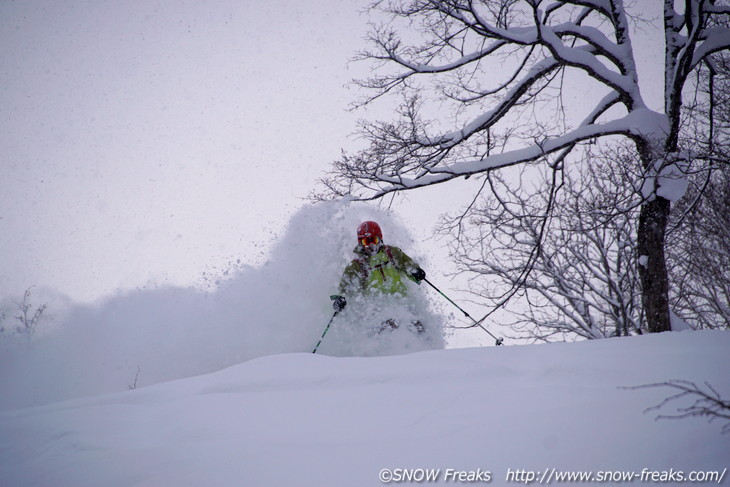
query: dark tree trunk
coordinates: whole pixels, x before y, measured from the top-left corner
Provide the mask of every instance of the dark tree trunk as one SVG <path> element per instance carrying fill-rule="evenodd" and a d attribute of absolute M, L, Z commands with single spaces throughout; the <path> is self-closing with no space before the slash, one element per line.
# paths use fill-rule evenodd
<path fill-rule="evenodd" d="M 671 330 L 669 311 L 668 284 L 668 275 L 664 252 L 665 236 L 670 208 L 670 201 L 658 196 L 656 198 L 643 204 L 639 216 L 638 237 L 639 272 L 642 289 L 642 303 L 649 332 L 662 332 Z"/>

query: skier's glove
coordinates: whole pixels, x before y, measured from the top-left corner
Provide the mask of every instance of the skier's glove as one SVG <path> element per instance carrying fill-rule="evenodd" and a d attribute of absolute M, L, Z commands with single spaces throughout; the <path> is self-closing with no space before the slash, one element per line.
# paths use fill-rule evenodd
<path fill-rule="evenodd" d="M 426 278 L 426 274 L 424 270 L 419 267 L 420 268 L 417 268 L 411 272 L 411 276 L 415 279 L 415 281 L 419 283 Z"/>
<path fill-rule="evenodd" d="M 345 297 L 338 295 L 334 295 L 329 297 L 333 300 L 333 307 L 336 312 L 340 312 L 341 311 L 345 308 L 347 303 Z"/>

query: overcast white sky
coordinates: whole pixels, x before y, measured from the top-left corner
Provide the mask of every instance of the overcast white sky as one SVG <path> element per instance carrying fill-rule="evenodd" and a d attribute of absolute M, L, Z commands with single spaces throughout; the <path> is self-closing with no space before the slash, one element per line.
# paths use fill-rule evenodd
<path fill-rule="evenodd" d="M 30 1 L 0 3 L 0 239 L 0 296 L 18 295 L 30 284 L 50 286 L 81 300 L 95 299 L 120 288 L 133 288 L 149 281 L 189 284 L 210 266 L 240 258 L 257 264 L 265 253 L 267 245 L 312 188 L 315 180 L 346 144 L 357 116 L 345 111 L 354 94 L 344 86 L 352 77 L 346 61 L 361 44 L 366 20 L 358 14 L 360 2 L 336 0 L 307 3 L 291 0 L 268 2 L 215 1 L 161 1 L 71 0 L 62 2 Z"/>
<path fill-rule="evenodd" d="M 268 246 L 342 148 L 352 147 L 355 120 L 365 114 L 345 111 L 359 93 L 345 86 L 367 66 L 348 66 L 347 60 L 362 46 L 368 18 L 360 13 L 366 2 L 352 0 L 243 2 L 239 0 L 220 0 L 213 2 L 146 0 L 119 2 L 115 0 L 0 1 L 0 277 L 0 296 L 18 296 L 30 285 L 48 286 L 83 302 L 150 283 L 186 285 L 199 281 L 202 272 L 240 258 L 245 263 L 258 264 L 265 258 Z M 415 195 L 401 210 L 418 238 L 430 234 L 443 199 Z"/>

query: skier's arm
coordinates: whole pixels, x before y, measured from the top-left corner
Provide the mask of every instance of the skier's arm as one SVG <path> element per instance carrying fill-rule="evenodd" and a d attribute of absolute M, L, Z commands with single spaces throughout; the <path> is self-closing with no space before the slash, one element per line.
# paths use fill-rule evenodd
<path fill-rule="evenodd" d="M 344 270 L 339 286 L 339 294 L 330 296 L 333 301 L 333 308 L 338 312 L 342 311 L 345 307 L 347 303 L 346 296 L 357 292 L 362 286 L 362 278 L 360 270 L 360 266 L 356 261 L 352 261 Z"/>
<path fill-rule="evenodd" d="M 404 252 L 400 248 L 391 246 L 390 248 L 394 261 L 395 266 L 404 273 L 411 279 L 418 283 L 426 278 L 425 272 L 417 263 Z"/>
<path fill-rule="evenodd" d="M 336 312 L 342 311 L 345 307 L 347 303 L 345 296 L 344 296 L 352 286 L 352 274 L 351 270 L 352 264 L 346 268 L 340 281 L 338 289 L 340 294 L 336 295 L 331 295 L 330 298 L 332 301 L 332 305 Z"/>
<path fill-rule="evenodd" d="M 344 270 L 339 286 L 339 291 L 343 296 L 351 293 L 359 287 L 361 278 L 358 265 L 354 260 Z"/>

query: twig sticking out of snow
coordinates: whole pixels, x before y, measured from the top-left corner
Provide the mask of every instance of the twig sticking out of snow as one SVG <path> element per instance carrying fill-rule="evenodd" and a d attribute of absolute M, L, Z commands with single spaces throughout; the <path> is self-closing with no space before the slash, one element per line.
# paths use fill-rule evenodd
<path fill-rule="evenodd" d="M 691 381 L 674 379 L 664 382 L 624 388 L 633 390 L 660 387 L 668 387 L 676 390 L 676 393 L 666 398 L 657 405 L 648 408 L 643 412 L 657 411 L 672 402 L 685 398 L 690 398 L 694 400 L 689 406 L 677 407 L 674 414 L 660 414 L 654 419 L 681 419 L 689 417 L 701 416 L 708 417 L 710 422 L 719 418 L 729 420 L 721 429 L 722 434 L 730 433 L 730 401 L 722 399 L 717 391 L 708 382 L 704 382 L 705 390 Z"/>

